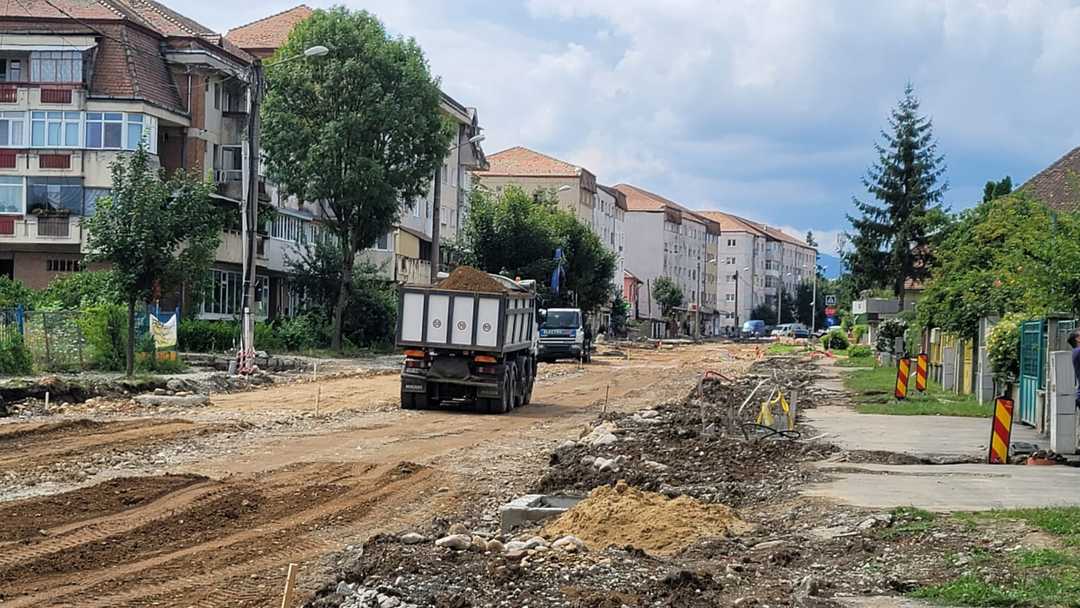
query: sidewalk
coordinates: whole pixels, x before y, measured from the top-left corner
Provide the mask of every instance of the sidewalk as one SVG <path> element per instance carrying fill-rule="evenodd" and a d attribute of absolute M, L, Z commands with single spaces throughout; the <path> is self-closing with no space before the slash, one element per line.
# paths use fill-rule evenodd
<path fill-rule="evenodd" d="M 937 462 L 966 464 L 930 464 L 908 465 L 869 464 L 829 461 L 816 464 L 820 471 L 828 472 L 829 481 L 809 485 L 803 494 L 869 508 L 889 508 L 899 506 L 913 506 L 933 511 L 966 511 L 1014 508 L 1080 505 L 1080 469 L 1064 466 L 1025 466 L 980 464 L 986 459 L 990 435 L 990 419 L 937 416 L 899 416 L 859 414 L 849 407 L 826 406 L 803 412 L 804 419 L 823 439 L 849 451 L 862 450 L 901 453 Z M 1047 441 L 1025 426 L 1014 425 L 1012 440 L 1046 445 Z M 830 365 L 822 367 L 826 376 L 820 384 L 836 390 L 841 372 Z"/>

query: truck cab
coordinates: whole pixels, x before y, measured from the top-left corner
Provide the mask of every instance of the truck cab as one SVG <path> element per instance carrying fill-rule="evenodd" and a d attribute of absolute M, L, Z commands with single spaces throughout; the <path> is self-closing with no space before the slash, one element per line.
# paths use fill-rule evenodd
<path fill-rule="evenodd" d="M 552 308 L 541 311 L 538 351 L 538 359 L 542 361 L 554 361 L 561 358 L 579 359 L 587 362 L 591 360 L 592 343 L 587 334 L 585 320 L 581 310 L 574 308 Z"/>

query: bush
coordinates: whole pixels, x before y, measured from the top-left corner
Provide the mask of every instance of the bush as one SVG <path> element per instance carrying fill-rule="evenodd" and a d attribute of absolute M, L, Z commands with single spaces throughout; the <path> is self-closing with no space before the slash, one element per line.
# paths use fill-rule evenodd
<path fill-rule="evenodd" d="M 1006 384 L 1015 382 L 1019 375 L 1020 328 L 1028 316 L 1021 313 L 1009 313 L 991 329 L 987 337 L 988 357 L 994 373 L 994 377 L 999 383 Z"/>
<path fill-rule="evenodd" d="M 207 353 L 218 352 L 234 349 L 239 342 L 239 323 L 234 321 L 215 321 L 192 319 L 181 319 L 178 329 L 178 348 L 182 351 Z"/>
<path fill-rule="evenodd" d="M 40 294 L 40 304 L 63 309 L 78 309 L 126 301 L 114 273 L 110 271 L 89 271 L 73 273 L 59 277 L 50 282 L 47 289 Z"/>
<path fill-rule="evenodd" d="M 331 327 L 328 319 L 319 311 L 309 311 L 297 316 L 281 321 L 276 328 L 277 335 L 286 350 L 293 351 L 301 351 L 327 347 L 330 343 L 330 333 Z"/>
<path fill-rule="evenodd" d="M 868 330 L 868 326 L 864 325 L 854 325 L 851 330 L 851 342 L 854 344 L 860 344 L 863 338 L 866 334 Z"/>
<path fill-rule="evenodd" d="M 849 344 L 848 338 L 842 329 L 833 329 L 825 335 L 823 341 L 825 349 L 844 349 L 848 348 Z"/>
<path fill-rule="evenodd" d="M 9 279 L 5 276 L 0 276 L 0 308 L 14 308 L 18 305 L 32 307 L 36 300 L 36 296 L 35 292 L 25 286 L 20 282 Z"/>
<path fill-rule="evenodd" d="M 22 337 L 13 332 L 0 339 L 0 374 L 7 375 L 22 375 L 32 373 L 33 362 L 30 351 L 25 347 Z"/>
<path fill-rule="evenodd" d="M 879 352 L 895 354 L 902 354 L 894 352 L 894 343 L 896 338 L 903 337 L 906 332 L 907 326 L 906 322 L 898 318 L 890 318 L 881 322 L 878 328 L 878 334 L 876 342 L 875 349 Z"/>
<path fill-rule="evenodd" d="M 273 325 L 263 322 L 256 322 L 254 332 L 255 347 L 257 351 L 276 352 L 282 352 L 287 350 L 284 342 L 277 334 Z"/>
<path fill-rule="evenodd" d="M 864 345 L 849 346 L 847 353 L 850 358 L 862 358 L 871 357 L 873 353 L 872 349 L 868 346 Z"/>
<path fill-rule="evenodd" d="M 121 371 L 125 369 L 126 360 L 127 312 L 125 307 L 117 304 L 108 304 L 93 307 L 85 311 L 77 321 L 86 343 L 90 348 L 89 360 L 94 368 L 105 371 Z"/>

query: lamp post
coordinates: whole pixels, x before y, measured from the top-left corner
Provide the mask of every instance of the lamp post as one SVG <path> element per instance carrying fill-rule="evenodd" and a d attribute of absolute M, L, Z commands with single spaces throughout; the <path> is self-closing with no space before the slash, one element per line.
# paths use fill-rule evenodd
<path fill-rule="evenodd" d="M 441 196 L 441 170 L 442 164 L 435 168 L 433 192 L 432 227 L 432 240 L 430 268 L 430 281 L 433 285 L 437 281 L 440 264 L 441 252 L 440 248 Z M 478 134 L 464 142 L 460 142 L 450 147 L 447 152 L 448 155 L 464 145 L 482 142 L 487 137 L 482 134 Z"/>
<path fill-rule="evenodd" d="M 261 122 L 259 117 L 264 88 L 264 68 L 261 60 L 256 58 L 249 67 L 248 80 L 248 118 L 246 148 L 246 165 L 243 177 L 243 199 L 241 208 L 242 256 L 244 289 L 242 299 L 242 331 L 237 370 L 241 373 L 252 373 L 255 353 L 254 334 L 254 318 L 252 308 L 256 300 L 256 264 L 258 209 L 258 189 L 260 137 Z M 324 56 L 330 51 L 326 46 L 318 45 L 307 49 L 301 54 L 274 62 L 264 67 L 268 68 L 297 59 Z"/>

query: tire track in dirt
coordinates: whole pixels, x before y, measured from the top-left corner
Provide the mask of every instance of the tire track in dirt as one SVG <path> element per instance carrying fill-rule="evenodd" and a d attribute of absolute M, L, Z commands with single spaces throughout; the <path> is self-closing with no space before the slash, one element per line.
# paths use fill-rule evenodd
<path fill-rule="evenodd" d="M 99 522 L 63 538 L 46 539 L 0 566 L 0 587 L 7 586 L 5 607 L 34 606 L 120 607 L 125 606 L 167 605 L 184 595 L 183 606 L 264 606 L 279 589 L 268 589 L 256 575 L 267 574 L 292 561 L 310 560 L 342 547 L 341 534 L 325 534 L 330 530 L 345 530 L 350 535 L 371 533 L 387 523 L 386 512 L 393 503 L 416 503 L 421 491 L 431 491 L 438 478 L 432 470 L 412 465 L 376 468 L 372 465 L 340 465 L 312 464 L 251 478 L 225 481 L 203 495 L 189 488 L 158 500 L 158 519 L 149 522 L 133 513 L 119 513 L 115 521 Z M 253 517 L 230 523 L 201 514 L 201 507 L 214 503 L 209 493 L 235 506 L 237 499 L 260 502 Z M 191 518 L 206 530 L 186 531 L 170 523 Z M 179 534 L 192 534 L 196 542 L 185 544 Z M 191 595 L 208 594 L 196 603 Z M 141 526 L 130 528 L 131 521 L 143 521 Z M 316 486 L 333 490 L 315 492 Z M 115 533 L 101 537 L 107 529 Z"/>

